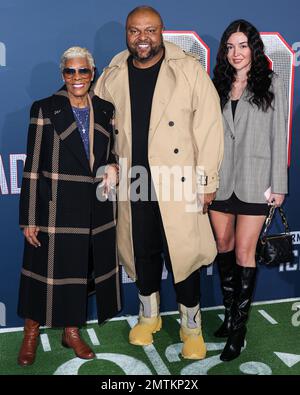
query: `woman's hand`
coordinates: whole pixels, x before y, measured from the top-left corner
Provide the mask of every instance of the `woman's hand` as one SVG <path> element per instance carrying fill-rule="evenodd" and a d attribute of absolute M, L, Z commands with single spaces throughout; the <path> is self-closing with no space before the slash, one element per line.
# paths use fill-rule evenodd
<path fill-rule="evenodd" d="M 119 179 L 119 166 L 116 164 L 111 164 L 106 167 L 106 171 L 103 179 L 104 185 L 104 189 L 103 193 L 108 197 L 109 193 L 115 189 Z"/>
<path fill-rule="evenodd" d="M 40 247 L 41 245 L 41 244 L 37 238 L 40 229 L 38 228 L 40 227 L 34 226 L 24 227 L 23 233 L 28 243 L 35 247 Z"/>
<path fill-rule="evenodd" d="M 267 201 L 269 205 L 274 205 L 276 207 L 280 207 L 282 204 L 285 198 L 285 196 L 286 195 L 282 194 L 271 193 L 270 196 Z"/>
<path fill-rule="evenodd" d="M 203 214 L 206 214 L 208 211 L 208 206 L 211 205 L 216 196 L 216 192 L 211 193 L 199 194 L 198 195 L 198 200 L 200 204 L 201 207 L 202 205 L 202 210 Z"/>

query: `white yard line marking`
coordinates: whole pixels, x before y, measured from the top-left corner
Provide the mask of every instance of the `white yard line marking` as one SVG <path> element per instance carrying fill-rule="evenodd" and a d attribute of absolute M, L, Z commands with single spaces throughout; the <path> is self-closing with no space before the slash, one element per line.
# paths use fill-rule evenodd
<path fill-rule="evenodd" d="M 17 327 L 15 328 L 6 328 L 0 329 L 0 333 L 6 333 L 15 332 L 19 332 L 23 331 L 23 327 Z"/>
<path fill-rule="evenodd" d="M 44 352 L 48 352 L 51 351 L 51 348 L 48 336 L 47 334 L 41 334 L 40 336 L 41 342 Z"/>
<path fill-rule="evenodd" d="M 143 348 L 146 354 L 153 366 L 158 375 L 170 375 L 170 372 L 158 353 L 156 349 L 153 345 L 149 345 L 147 346 L 143 346 Z M 137 322 L 137 318 L 133 317 L 127 317 L 127 321 L 130 327 L 132 328 Z"/>
<path fill-rule="evenodd" d="M 298 298 L 293 298 L 277 300 L 266 301 L 260 302 L 256 302 L 252 303 L 253 306 L 262 305 L 293 302 L 300 301 L 300 300 L 299 296 Z M 6 328 L 0 329 L 0 334 L 2 333 L 15 332 L 23 331 L 23 327 L 17 327 L 13 328 Z M 201 308 L 201 311 L 210 311 L 224 309 L 224 306 L 219 305 L 221 306 L 216 306 L 204 308 Z M 122 316 L 120 317 L 116 317 L 109 320 L 108 322 L 121 321 L 127 320 L 128 316 Z M 178 311 L 172 311 L 170 312 L 162 312 L 161 314 L 162 316 L 169 315 L 179 314 Z M 88 324 L 98 323 L 98 320 L 91 320 L 86 322 Z M 49 328 L 45 326 L 39 328 L 43 329 L 47 329 Z M 133 318 L 137 317 L 136 315 L 131 317 L 133 317 Z"/>
<path fill-rule="evenodd" d="M 251 304 L 255 306 L 257 305 L 261 305 L 274 304 L 288 302 L 299 301 L 300 299 L 299 297 L 295 298 L 281 299 L 276 300 L 266 301 L 255 302 Z"/>
<path fill-rule="evenodd" d="M 258 310 L 259 313 L 269 322 L 274 325 L 279 323 L 264 310 Z"/>
<path fill-rule="evenodd" d="M 251 304 L 255 306 L 258 305 L 263 305 L 272 304 L 293 302 L 300 301 L 299 297 L 295 298 L 282 299 L 267 301 L 254 302 Z M 220 306 L 216 306 L 201 308 L 201 311 L 212 311 L 217 310 L 224 309 L 224 305 L 218 305 Z M 114 321 L 119 321 L 126 320 L 128 316 L 123 316 L 119 317 L 116 317 L 109 320 L 109 322 Z M 162 311 L 161 316 L 165 316 L 170 315 L 179 314 L 178 309 L 177 311 L 163 312 Z M 98 322 L 98 320 L 92 320 L 87 322 L 87 324 L 99 323 Z M 135 315 L 134 315 L 130 317 L 132 317 L 136 318 L 139 316 Z M 0 328 L 0 332 L 1 334 L 1 330 Z"/>
<path fill-rule="evenodd" d="M 218 314 L 218 316 L 222 322 L 223 320 L 224 322 L 225 316 L 224 314 Z"/>
<path fill-rule="evenodd" d="M 94 329 L 93 328 L 89 328 L 88 330 L 87 328 L 87 332 L 93 345 L 97 346 L 100 345 L 100 342 L 98 338 Z"/>

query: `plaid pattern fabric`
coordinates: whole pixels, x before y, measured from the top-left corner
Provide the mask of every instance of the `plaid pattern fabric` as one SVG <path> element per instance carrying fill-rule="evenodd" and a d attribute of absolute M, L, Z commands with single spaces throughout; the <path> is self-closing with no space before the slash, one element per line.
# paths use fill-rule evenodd
<path fill-rule="evenodd" d="M 101 179 L 96 177 L 97 168 L 117 160 L 112 152 L 112 140 L 114 109 L 112 104 L 100 99 L 96 96 L 91 96 L 90 101 L 93 118 L 90 124 L 92 162 L 88 161 L 80 135 L 78 131 L 66 90 L 63 89 L 50 97 L 36 102 L 32 105 L 28 135 L 27 156 L 23 176 L 20 200 L 20 227 L 38 226 L 40 230 L 38 236 L 42 247 L 35 248 L 25 240 L 23 263 L 21 274 L 18 311 L 20 316 L 33 319 L 44 325 L 53 326 L 82 326 L 86 320 L 88 269 L 89 260 L 92 252 L 99 323 L 116 314 L 121 308 L 118 258 L 116 252 L 116 216 L 115 203 L 107 201 L 99 202 L 96 197 L 96 188 Z"/>

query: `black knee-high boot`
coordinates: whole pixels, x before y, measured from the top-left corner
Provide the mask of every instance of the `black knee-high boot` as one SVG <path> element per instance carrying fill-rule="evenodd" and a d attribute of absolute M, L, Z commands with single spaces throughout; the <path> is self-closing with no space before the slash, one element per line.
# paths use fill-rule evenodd
<path fill-rule="evenodd" d="M 232 306 L 234 298 L 235 270 L 236 263 L 235 250 L 224 253 L 219 253 L 216 258 L 217 263 L 220 277 L 221 286 L 223 297 L 223 303 L 225 307 L 225 317 L 223 322 L 219 329 L 214 333 L 214 336 L 219 337 L 228 337 L 230 329 L 231 323 L 231 315 Z"/>
<path fill-rule="evenodd" d="M 246 326 L 255 285 L 257 269 L 252 267 L 243 267 L 236 265 L 236 290 L 234 302 L 232 308 L 232 319 L 229 337 L 222 353 L 221 354 L 220 359 L 224 361 L 230 361 L 236 358 L 240 355 L 241 349 L 244 345 L 244 341 L 247 329 Z"/>

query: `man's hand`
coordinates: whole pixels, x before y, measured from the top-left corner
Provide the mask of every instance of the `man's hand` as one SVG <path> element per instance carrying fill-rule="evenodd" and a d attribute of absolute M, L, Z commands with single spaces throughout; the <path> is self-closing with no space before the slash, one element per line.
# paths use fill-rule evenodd
<path fill-rule="evenodd" d="M 40 229 L 38 228 L 40 227 L 34 226 L 24 227 L 23 233 L 28 243 L 35 247 L 40 247 L 41 245 L 41 244 L 37 238 Z"/>
<path fill-rule="evenodd" d="M 212 192 L 214 193 L 207 193 L 198 195 L 200 200 L 200 203 L 203 208 L 202 210 L 203 214 L 206 214 L 208 211 L 208 207 L 212 202 L 215 198 L 216 196 L 216 192 Z"/>

